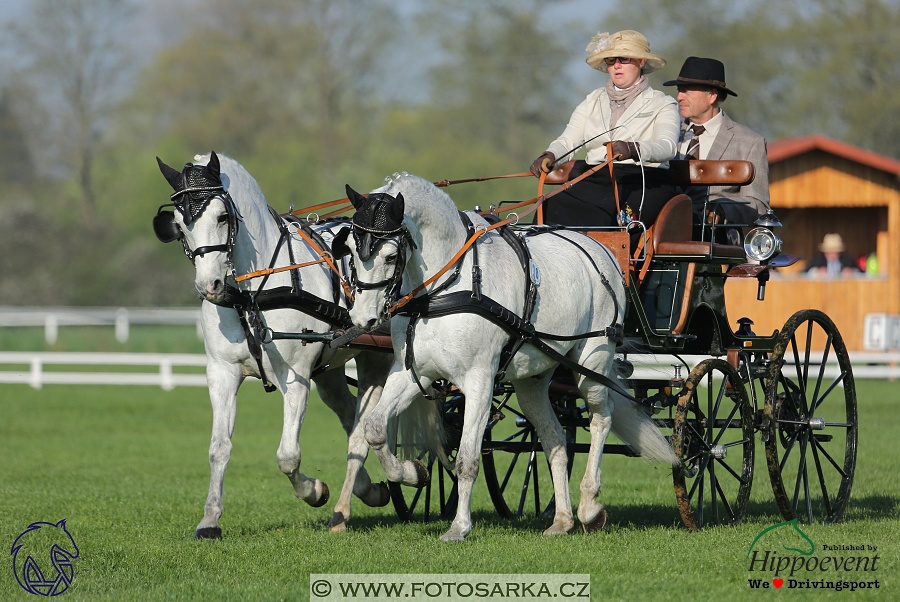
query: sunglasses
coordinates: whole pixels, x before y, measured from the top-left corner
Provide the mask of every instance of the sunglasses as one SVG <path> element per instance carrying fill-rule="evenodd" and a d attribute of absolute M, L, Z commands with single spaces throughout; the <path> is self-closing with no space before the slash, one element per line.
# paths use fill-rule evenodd
<path fill-rule="evenodd" d="M 632 63 L 633 60 L 637 60 L 630 57 L 608 57 L 604 59 L 607 66 L 613 66 L 617 61 L 624 65 Z"/>

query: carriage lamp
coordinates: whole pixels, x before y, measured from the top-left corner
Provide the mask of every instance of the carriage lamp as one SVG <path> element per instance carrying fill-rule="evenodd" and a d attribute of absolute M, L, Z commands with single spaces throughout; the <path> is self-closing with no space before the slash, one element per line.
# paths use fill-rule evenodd
<path fill-rule="evenodd" d="M 782 241 L 770 230 L 766 227 L 757 227 L 750 231 L 745 238 L 744 247 L 746 253 L 749 259 L 758 263 L 767 261 L 779 253 L 782 248 Z"/>

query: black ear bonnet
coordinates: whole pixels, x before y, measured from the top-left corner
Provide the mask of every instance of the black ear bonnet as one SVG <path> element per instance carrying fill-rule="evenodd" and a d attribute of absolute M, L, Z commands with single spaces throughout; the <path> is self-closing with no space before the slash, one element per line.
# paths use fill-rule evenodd
<path fill-rule="evenodd" d="M 365 198 L 347 185 L 346 189 L 349 199 L 356 209 L 352 219 L 352 229 L 358 255 L 365 262 L 372 254 L 379 241 L 395 237 L 404 232 L 403 217 L 405 205 L 402 194 L 398 193 L 397 198 L 385 193 L 370 194 Z M 346 235 L 341 238 L 341 244 L 345 245 Z"/>
<path fill-rule="evenodd" d="M 195 165 L 188 162 L 180 173 L 164 163 L 157 157 L 160 170 L 175 191 L 170 197 L 173 202 L 162 206 L 153 220 L 154 231 L 161 242 L 170 242 L 181 237 L 180 231 L 174 220 L 174 214 L 161 211 L 163 207 L 174 206 L 181 214 L 185 225 L 189 224 L 203 212 L 212 198 L 225 191 L 220 176 L 220 165 L 216 153 L 212 152 L 208 165 Z"/>

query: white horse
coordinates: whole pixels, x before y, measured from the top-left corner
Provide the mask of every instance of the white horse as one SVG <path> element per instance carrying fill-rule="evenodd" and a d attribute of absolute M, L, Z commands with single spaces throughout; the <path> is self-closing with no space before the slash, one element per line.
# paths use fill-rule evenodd
<path fill-rule="evenodd" d="M 246 332 L 234 303 L 235 293 L 225 285 L 233 267 L 237 275 L 319 259 L 309 245 L 293 232 L 280 245 L 282 221 L 270 212 L 258 184 L 237 161 L 215 154 L 198 156 L 180 173 L 159 161 L 161 170 L 174 189 L 175 212 L 159 211 L 153 226 L 162 241 L 179 239 L 196 267 L 195 288 L 202 298 L 201 321 L 207 355 L 207 377 L 213 412 L 212 436 L 209 451 L 211 479 L 204 515 L 196 530 L 196 538 L 221 538 L 219 519 L 223 511 L 223 482 L 232 447 L 238 388 L 247 376 L 267 377 L 283 395 L 284 425 L 276 456 L 279 468 L 291 481 L 296 497 L 317 508 L 327 502 L 330 493 L 325 483 L 300 472 L 301 457 L 298 436 L 307 407 L 311 381 L 317 385 L 321 398 L 337 415 L 349 438 L 347 474 L 329 526 L 334 531 L 344 530 L 351 513 L 351 493 L 370 506 L 385 506 L 391 498 L 386 483 L 372 483 L 363 465 L 368 452 L 359 419 L 378 402 L 391 360 L 390 354 L 330 349 L 322 343 L 302 344 L 297 340 L 262 341 L 260 362 L 250 353 Z M 271 309 L 258 314 L 269 332 L 329 331 L 329 323 L 294 309 Z M 297 270 L 298 280 L 292 284 L 321 299 L 334 300 L 333 282 L 327 266 L 313 265 Z M 357 354 L 358 400 L 348 389 L 342 365 Z M 286 272 L 271 275 L 265 282 L 265 290 L 292 286 L 291 276 Z M 239 283 L 239 289 L 257 291 L 259 280 Z"/>
<path fill-rule="evenodd" d="M 397 460 L 387 444 L 387 424 L 435 379 L 444 378 L 456 385 L 466 397 L 463 433 L 456 459 L 459 501 L 456 517 L 441 540 L 462 541 L 471 530 L 471 491 L 478 472 L 482 440 L 489 416 L 494 380 L 510 332 L 474 313 L 454 313 L 440 317 L 421 316 L 408 333 L 411 317 L 400 308 L 390 322 L 395 359 L 379 403 L 365 421 L 365 437 L 383 465 L 388 481 L 410 483 L 423 481 L 417 465 Z M 352 253 L 359 291 L 350 315 L 355 325 L 372 330 L 384 321 L 397 290 L 390 285 L 402 276 L 398 293 L 409 293 L 451 262 L 469 237 L 452 200 L 434 185 L 416 176 L 394 174 L 384 186 L 369 193 L 367 202 L 377 199 L 388 218 L 375 221 L 391 223 L 390 215 L 402 215 L 402 225 L 387 233 L 353 228 L 355 244 L 340 245 Z M 610 252 L 587 237 L 570 231 L 529 237 L 528 248 L 539 273 L 536 302 L 530 318 L 536 330 L 557 335 L 577 335 L 602 330 L 623 320 L 626 299 L 620 271 Z M 602 448 L 611 428 L 638 453 L 653 460 L 677 464 L 676 455 L 643 408 L 588 377 L 576 373 L 576 380 L 590 410 L 591 447 L 581 488 L 578 518 L 587 532 L 603 527 L 607 514 L 598 500 Z M 551 469 L 555 493 L 556 517 L 544 534 L 564 534 L 575 526 L 567 479 L 565 442 L 560 424 L 553 413 L 547 391 L 556 362 L 533 345 L 525 344 L 506 367 L 505 378 L 513 383 L 521 409 L 536 428 Z M 525 306 L 525 271 L 510 245 L 494 230 L 478 239 L 477 260 L 483 275 L 480 293 L 521 317 Z M 605 335 L 566 341 L 547 341 L 554 351 L 601 375 L 610 374 L 615 354 L 615 342 Z M 444 293 L 473 290 L 473 254 L 471 249 L 464 257 L 460 274 Z M 422 296 L 453 277 L 449 273 L 427 286 Z M 468 214 L 476 229 L 488 226 L 481 216 Z M 359 215 L 364 199 L 349 191 Z"/>

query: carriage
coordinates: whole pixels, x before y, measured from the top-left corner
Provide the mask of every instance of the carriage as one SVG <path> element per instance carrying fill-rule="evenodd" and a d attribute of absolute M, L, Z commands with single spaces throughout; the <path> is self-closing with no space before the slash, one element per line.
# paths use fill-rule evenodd
<path fill-rule="evenodd" d="M 768 335 L 755 335 L 750 318 L 727 316 L 724 291 L 727 278 L 756 278 L 761 301 L 771 270 L 791 264 L 799 258 L 780 254 L 781 242 L 771 229 L 781 225 L 773 214 L 764 215 L 747 235 L 743 248 L 718 243 L 714 204 L 704 208 L 705 223 L 694 224 L 692 199 L 682 194 L 669 201 L 653 225 L 640 233 L 638 248 L 631 249 L 631 235 L 623 229 L 580 226 L 574 229 L 603 244 L 615 256 L 627 300 L 621 331 L 612 336 L 620 341 L 614 365 L 630 389 L 621 393 L 641 405 L 670 443 L 679 461 L 671 470 L 677 506 L 685 527 L 692 529 L 739 523 L 746 515 L 753 478 L 757 435 L 763 444 L 775 502 L 786 520 L 838 522 L 847 507 L 855 469 L 857 434 L 855 387 L 848 352 L 834 323 L 818 310 L 800 310 L 788 319 L 781 330 Z M 546 470 L 538 430 L 516 404 L 516 389 L 504 379 L 495 379 L 490 410 L 480 447 L 483 474 L 496 511 L 504 517 L 554 513 L 555 502 L 540 474 Z M 339 326 L 329 332 L 277 332 L 259 318 L 264 310 L 291 308 L 309 311 L 290 295 L 252 296 L 257 314 L 249 312 L 243 326 L 248 341 L 260 346 L 281 339 L 393 354 L 388 334 L 356 331 L 320 307 L 319 317 Z M 390 499 L 402 520 L 423 520 L 452 516 L 457 507 L 457 480 L 432 451 L 419 455 L 430 477 L 416 489 L 389 482 Z M 590 452 L 583 434 L 591 422 L 585 400 L 566 369 L 556 370 L 549 388 L 552 409 L 564 433 L 568 474 L 578 454 Z M 750 183 L 754 166 L 744 161 L 672 161 L 672 170 L 679 185 L 701 186 Z M 429 389 L 446 435 L 444 454 L 451 459 L 460 447 L 467 397 L 450 382 L 438 379 Z M 514 235 L 542 227 L 540 211 L 534 225 L 499 224 Z M 413 445 L 396 429 L 390 433 L 392 451 Z M 604 453 L 636 455 L 629 445 L 606 443 Z M 308 241 L 331 266 L 339 261 L 322 244 Z M 547 184 L 564 184 L 567 178 L 565 167 L 547 177 Z M 499 214 L 523 203 L 482 212 L 495 225 Z M 236 278 L 268 277 L 277 270 L 272 264 L 265 270 Z M 664 362 L 669 357 L 667 368 L 648 370 L 643 365 Z M 311 224 L 329 224 L 328 218 L 310 214 Z M 296 223 L 296 235 L 309 230 L 309 224 Z"/>

